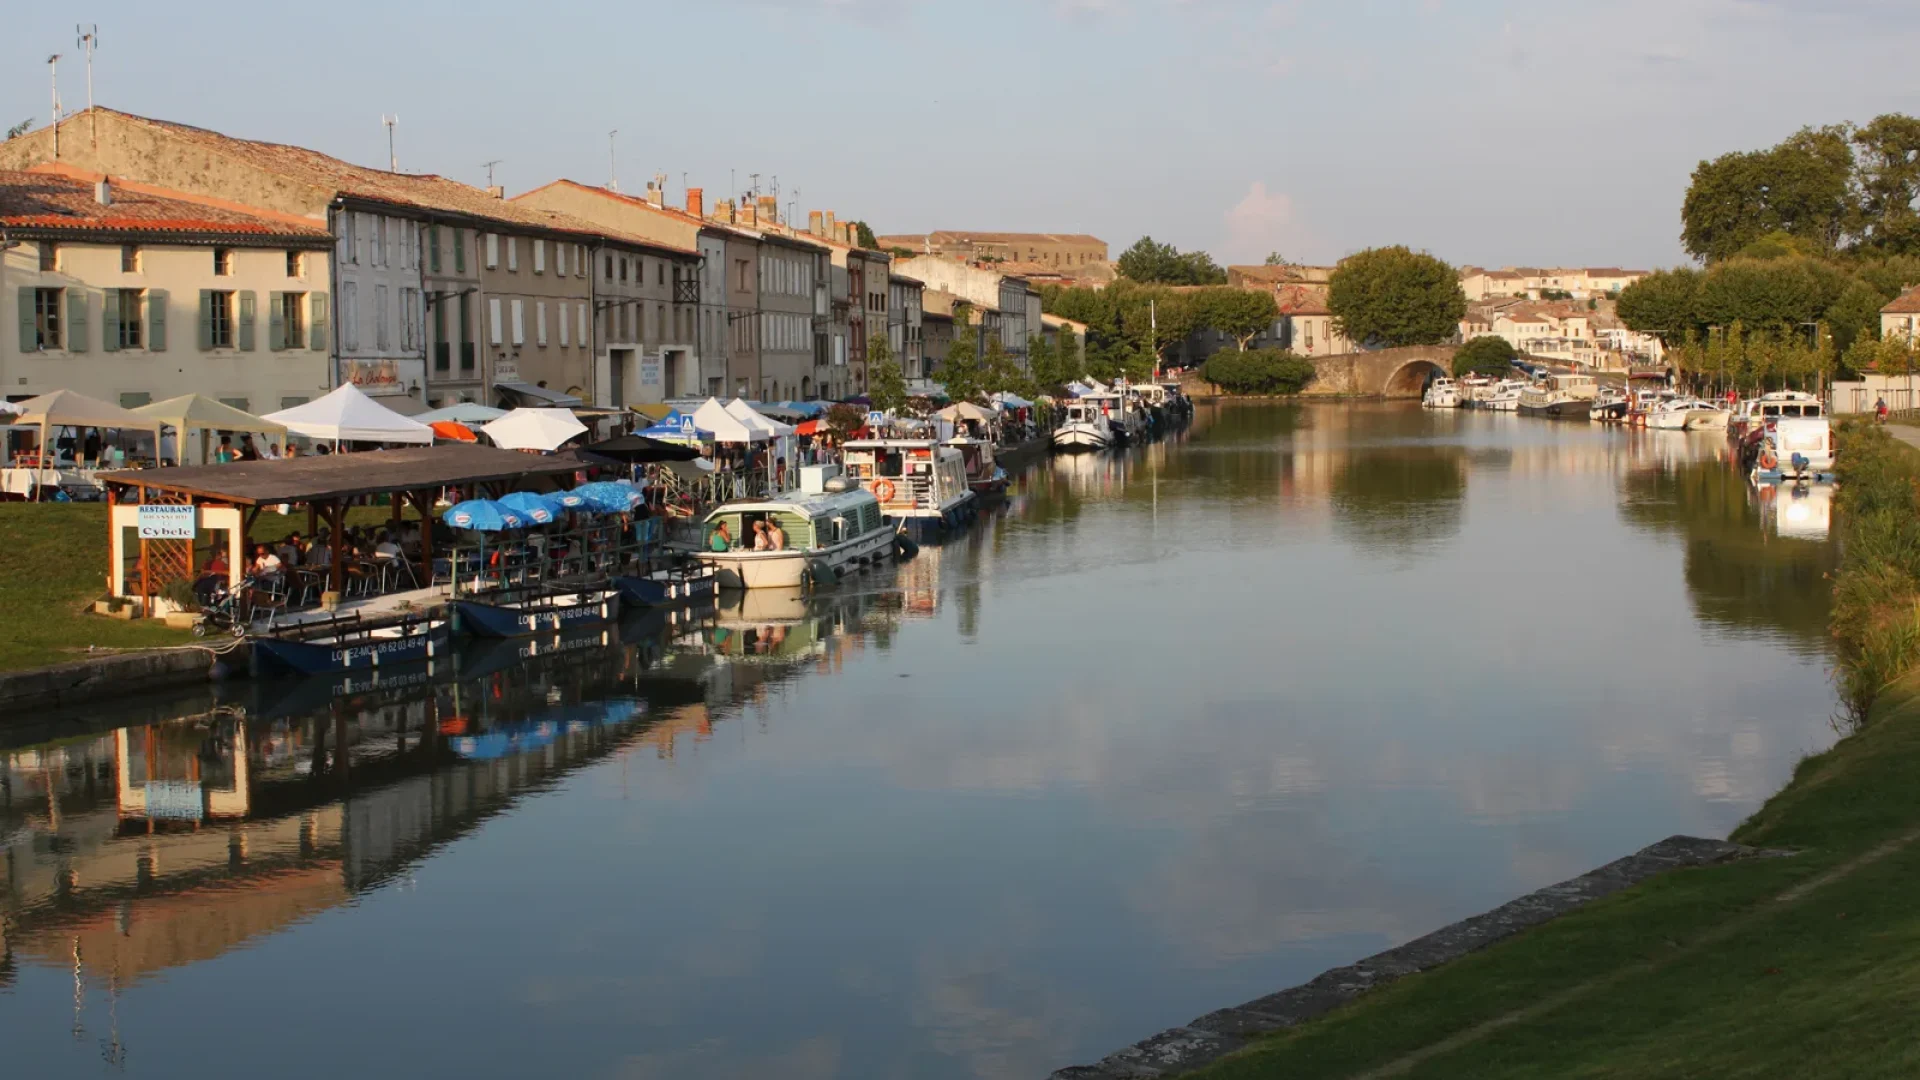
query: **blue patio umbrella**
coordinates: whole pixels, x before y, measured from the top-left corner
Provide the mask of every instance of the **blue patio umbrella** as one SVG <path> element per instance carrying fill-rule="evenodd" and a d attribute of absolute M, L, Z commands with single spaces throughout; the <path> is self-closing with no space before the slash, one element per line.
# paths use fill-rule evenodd
<path fill-rule="evenodd" d="M 443 521 L 455 528 L 486 532 L 491 532 L 523 528 L 530 523 L 525 517 L 511 508 L 491 500 L 477 499 L 460 502 L 450 507 L 442 515 Z"/>
<path fill-rule="evenodd" d="M 591 511 L 591 507 L 586 498 L 573 491 L 560 491 L 545 496 L 549 501 L 566 510 L 582 512 Z"/>
<path fill-rule="evenodd" d="M 507 507 L 535 524 L 543 525 L 551 523 L 559 514 L 559 510 L 547 496 L 531 492 L 519 491 L 505 495 L 498 500 L 499 504 Z"/>
<path fill-rule="evenodd" d="M 641 489 L 628 481 L 599 481 L 579 486 L 571 493 L 584 499 L 589 507 L 600 512 L 613 513 L 623 513 L 629 511 L 645 498 Z"/>

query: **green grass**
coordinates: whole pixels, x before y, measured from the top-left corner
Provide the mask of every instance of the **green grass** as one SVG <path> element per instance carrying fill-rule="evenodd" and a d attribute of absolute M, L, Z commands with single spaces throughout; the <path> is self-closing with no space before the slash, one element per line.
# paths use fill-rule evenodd
<path fill-rule="evenodd" d="M 104 504 L 0 503 L 0 670 L 21 670 L 83 658 L 89 648 L 132 649 L 180 645 L 191 639 L 185 631 L 169 630 L 158 620 L 119 620 L 92 613 L 91 602 L 106 595 L 108 570 L 106 508 Z M 284 516 L 268 511 L 258 517 L 252 534 L 255 541 L 271 541 L 307 527 L 304 510 Z M 390 512 L 386 507 L 360 507 L 349 510 L 348 525 L 380 526 L 389 520 Z"/>
<path fill-rule="evenodd" d="M 1909 678 L 1882 694 L 1862 730 L 1799 766 L 1791 783 L 1734 833 L 1739 842 L 1798 850 L 1793 858 L 1753 860 L 1668 874 L 1458 962 L 1390 985 L 1314 1023 L 1263 1040 L 1244 1053 L 1193 1075 L 1206 1080 L 1255 1080 L 1348 1077 L 1380 1070 L 1418 1078 L 1920 1076 L 1920 904 L 1920 842 L 1898 844 L 1920 825 L 1920 678 Z M 1781 894 L 1829 873 L 1835 878 L 1786 900 Z M 1506 1026 L 1475 1030 L 1497 1018 L 1516 1018 Z"/>

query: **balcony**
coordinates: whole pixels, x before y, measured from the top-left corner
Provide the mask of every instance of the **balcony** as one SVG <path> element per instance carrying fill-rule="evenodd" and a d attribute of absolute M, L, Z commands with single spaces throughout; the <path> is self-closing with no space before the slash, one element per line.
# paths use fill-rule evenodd
<path fill-rule="evenodd" d="M 700 303 L 700 292 L 698 280 L 693 278 L 676 278 L 674 285 L 674 291 L 673 302 L 677 304 Z"/>

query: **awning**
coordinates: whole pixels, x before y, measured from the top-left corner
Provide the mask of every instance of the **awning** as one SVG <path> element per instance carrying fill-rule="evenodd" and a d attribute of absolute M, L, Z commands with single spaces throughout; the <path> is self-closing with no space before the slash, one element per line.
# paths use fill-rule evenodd
<path fill-rule="evenodd" d="M 675 407 L 666 403 L 645 403 L 643 404 L 632 404 L 627 407 L 633 412 L 656 422 L 660 421 L 676 411 Z"/>
<path fill-rule="evenodd" d="M 583 400 L 576 396 L 518 381 L 501 381 L 494 384 L 496 389 L 525 399 L 527 404 L 537 407 L 545 406 L 570 408 L 584 404 Z"/>

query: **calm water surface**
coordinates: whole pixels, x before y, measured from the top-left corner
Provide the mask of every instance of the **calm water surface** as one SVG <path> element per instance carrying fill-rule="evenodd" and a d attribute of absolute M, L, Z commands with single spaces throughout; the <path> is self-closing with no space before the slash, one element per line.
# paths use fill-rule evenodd
<path fill-rule="evenodd" d="M 1044 461 L 1021 477 L 1005 511 L 967 536 L 816 600 L 756 593 L 697 619 L 631 618 L 615 634 L 541 643 L 545 658 L 479 650 L 415 686 L 245 685 L 104 709 L 93 725 L 8 733 L 0 811 L 0 1062 L 14 1076 L 437 1076 L 1038 1078 L 1209 1010 L 1261 995 L 1679 832 L 1722 836 L 1832 736 L 1824 640 L 1827 507 L 1820 494 L 1762 503 L 1724 463 L 1718 439 L 1393 406 L 1244 406 L 1205 409 L 1183 437 L 1126 455 Z"/>

